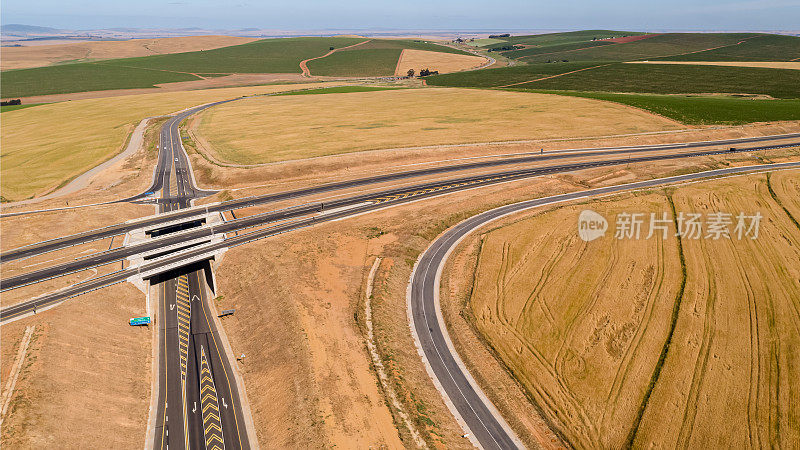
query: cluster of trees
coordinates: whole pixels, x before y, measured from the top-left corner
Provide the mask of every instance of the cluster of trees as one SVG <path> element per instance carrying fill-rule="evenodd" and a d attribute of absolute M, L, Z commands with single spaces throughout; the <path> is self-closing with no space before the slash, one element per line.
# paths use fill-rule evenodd
<path fill-rule="evenodd" d="M 489 48 L 487 51 L 491 52 L 493 51 L 497 52 L 497 51 L 501 52 L 505 51 L 516 50 L 524 48 L 524 45 L 518 44 L 514 44 L 512 45 L 507 45 L 496 47 Z"/>
<path fill-rule="evenodd" d="M 595 37 L 592 38 L 591 41 L 605 40 L 614 39 L 616 38 L 616 36 L 612 36 L 612 37 L 601 38 Z M 628 37 L 630 35 L 623 35 L 622 38 Z"/>
<path fill-rule="evenodd" d="M 502 34 L 495 34 L 489 35 L 489 38 L 494 39 L 507 38 L 511 36 L 510 33 L 506 33 Z"/>
<path fill-rule="evenodd" d="M 14 99 L 12 100 L 4 101 L 0 102 L 0 106 L 4 106 L 21 105 L 21 99 Z"/>
<path fill-rule="evenodd" d="M 420 70 L 419 75 L 421 77 L 432 75 L 436 75 L 439 73 L 437 69 L 432 71 L 427 68 L 424 69 Z M 414 77 L 416 73 L 414 69 L 409 69 L 407 73 L 408 78 L 412 78 Z"/>

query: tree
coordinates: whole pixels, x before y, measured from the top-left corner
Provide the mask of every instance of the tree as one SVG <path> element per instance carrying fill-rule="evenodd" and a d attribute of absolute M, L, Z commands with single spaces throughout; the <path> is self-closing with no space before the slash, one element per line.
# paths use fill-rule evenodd
<path fill-rule="evenodd" d="M 410 78 L 414 77 L 415 73 L 415 71 L 412 67 L 412 69 L 409 69 L 407 73 L 407 76 Z"/>

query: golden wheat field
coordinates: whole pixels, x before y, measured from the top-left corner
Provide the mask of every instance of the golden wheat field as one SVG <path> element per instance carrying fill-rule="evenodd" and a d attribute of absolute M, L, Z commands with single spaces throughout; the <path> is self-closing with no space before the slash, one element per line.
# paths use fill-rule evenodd
<path fill-rule="evenodd" d="M 528 93 L 444 88 L 398 89 L 373 92 L 362 92 L 256 98 L 217 106 L 201 113 L 202 121 L 197 132 L 210 143 L 212 155 L 222 161 L 243 164 L 254 164 L 380 149 L 509 140 L 609 135 L 680 129 L 684 127 L 674 121 L 639 110 L 612 103 L 572 97 Z"/>
<path fill-rule="evenodd" d="M 768 175 L 758 174 L 632 194 L 559 207 L 488 231 L 483 235 L 469 307 L 475 325 L 552 424 L 575 448 L 618 448 L 622 446 L 674 448 L 793 447 L 800 445 L 800 264 L 800 227 L 796 224 L 800 194 L 800 171 L 785 171 Z M 710 227 L 701 228 L 701 236 L 676 237 L 673 207 L 677 214 L 701 213 L 706 226 L 709 213 L 733 213 L 730 236 L 714 239 Z M 609 228 L 604 237 L 585 243 L 578 235 L 578 215 L 587 208 L 607 217 Z M 619 213 L 645 213 L 640 239 L 615 238 Z M 738 213 L 761 216 L 756 240 L 746 233 L 752 221 L 746 219 L 741 240 L 736 231 Z M 667 239 L 658 228 L 648 240 L 650 213 L 667 214 Z"/>
<path fill-rule="evenodd" d="M 256 94 L 262 94 L 313 86 L 316 84 L 280 85 L 214 89 L 178 92 L 144 94 L 121 97 L 90 99 L 48 104 L 2 113 L 2 151 L 0 155 L 3 198 L 9 201 L 16 201 L 48 193 L 75 177 L 117 154 L 124 147 L 131 132 L 138 122 L 147 117 L 174 113 L 180 110 L 208 102 Z M 42 124 L 47 124 L 47 133 L 42 132 Z"/>
<path fill-rule="evenodd" d="M 417 72 L 426 68 L 437 71 L 441 73 L 447 73 L 470 69 L 480 66 L 488 61 L 485 57 L 476 56 L 420 50 L 404 49 L 401 54 L 395 72 L 395 76 L 405 76 L 410 68 Z"/>

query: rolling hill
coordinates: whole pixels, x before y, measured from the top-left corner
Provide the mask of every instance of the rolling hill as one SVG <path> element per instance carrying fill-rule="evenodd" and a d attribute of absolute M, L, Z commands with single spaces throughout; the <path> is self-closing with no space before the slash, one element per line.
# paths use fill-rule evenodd
<path fill-rule="evenodd" d="M 356 37 L 303 37 L 299 38 L 266 39 L 244 44 L 207 50 L 67 64 L 35 68 L 3 71 L 0 75 L 1 98 L 9 98 L 101 90 L 151 87 L 161 83 L 196 80 L 201 76 L 237 73 L 300 73 L 300 61 L 322 56 L 332 50 L 368 41 L 360 46 L 334 53 L 327 57 L 312 61 L 310 67 L 314 75 L 349 76 L 365 76 L 392 75 L 403 49 L 411 49 L 464 54 L 469 53 L 440 45 L 418 41 L 377 39 L 373 40 Z"/>

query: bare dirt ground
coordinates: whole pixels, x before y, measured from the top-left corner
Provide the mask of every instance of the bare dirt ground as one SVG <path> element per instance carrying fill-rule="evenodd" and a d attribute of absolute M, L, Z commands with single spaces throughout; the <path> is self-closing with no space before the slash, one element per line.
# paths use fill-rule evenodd
<path fill-rule="evenodd" d="M 7 448 L 127 448 L 141 446 L 144 442 L 150 395 L 151 354 L 150 347 L 152 329 L 129 327 L 128 318 L 145 315 L 144 295 L 130 284 L 120 284 L 76 298 L 52 310 L 2 326 L 3 343 L 0 362 L 4 381 L 12 365 L 25 326 L 35 324 L 36 328 L 2 428 L 2 447 Z"/>
<path fill-rule="evenodd" d="M 145 56 L 206 50 L 235 45 L 240 45 L 257 40 L 257 38 L 222 36 L 192 36 L 186 37 L 143 39 L 136 39 L 124 41 L 101 41 L 18 47 L 6 47 L 2 49 L 3 57 L 0 66 L 4 70 L 38 67 L 67 62 L 74 62 Z"/>
<path fill-rule="evenodd" d="M 401 54 L 395 72 L 395 76 L 405 76 L 409 69 L 414 69 L 416 73 L 423 69 L 427 68 L 432 71 L 437 71 L 440 73 L 447 73 L 460 71 L 478 67 L 489 61 L 484 57 L 429 51 L 408 49 L 404 49 Z"/>
<path fill-rule="evenodd" d="M 764 62 L 742 61 L 732 61 L 728 62 L 724 61 L 633 61 L 627 63 L 636 64 L 671 64 L 694 65 L 730 66 L 735 67 L 773 68 L 782 69 L 789 69 L 800 70 L 800 62 Z"/>
<path fill-rule="evenodd" d="M 448 266 L 447 287 L 451 326 L 480 333 L 455 332 L 460 349 L 479 375 L 490 374 L 482 384 L 492 391 L 506 377 L 492 372 L 491 358 L 473 348 L 485 337 L 494 355 L 501 359 L 525 390 L 525 395 L 494 394 L 507 417 L 531 417 L 523 411 L 534 404 L 572 446 L 618 447 L 625 444 L 669 329 L 669 319 L 682 280 L 679 249 L 674 235 L 665 240 L 618 241 L 608 237 L 587 244 L 577 238 L 577 214 L 588 207 L 609 218 L 621 211 L 670 211 L 664 189 L 516 215 L 462 245 Z M 691 185 L 668 190 L 678 211 L 706 213 L 720 209 L 751 214 L 757 209 L 766 217 L 758 240 L 684 240 L 687 280 L 671 350 L 640 425 L 633 435 L 636 446 L 767 444 L 785 446 L 798 441 L 797 429 L 793 426 L 796 355 L 784 349 L 795 346 L 798 338 L 797 288 L 797 243 L 800 230 L 780 205 L 797 197 L 798 170 L 771 174 L 780 192 L 773 199 L 763 174 Z M 542 429 L 528 425 L 524 434 L 538 436 Z M 609 177 L 600 175 L 587 185 L 605 184 Z M 533 402 L 520 401 L 527 395 Z"/>

